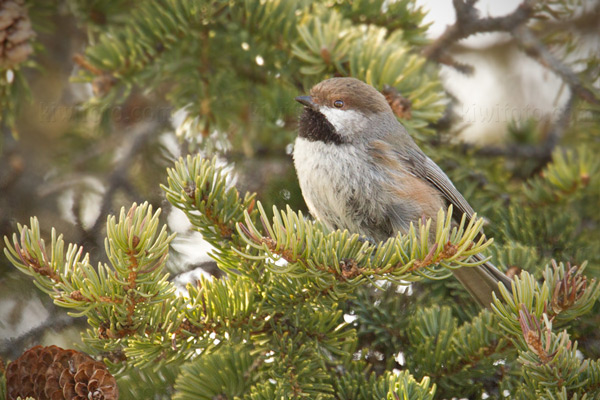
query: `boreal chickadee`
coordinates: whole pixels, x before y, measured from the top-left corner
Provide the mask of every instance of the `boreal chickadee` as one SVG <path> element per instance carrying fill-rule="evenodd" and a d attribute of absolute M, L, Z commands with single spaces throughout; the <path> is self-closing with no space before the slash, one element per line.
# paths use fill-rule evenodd
<path fill-rule="evenodd" d="M 295 99 L 305 107 L 299 121 L 299 133 L 294 146 L 293 158 L 303 196 L 310 212 L 330 229 L 343 229 L 369 237 L 377 241 L 383 241 L 399 232 L 406 233 L 411 223 L 423 218 L 435 218 L 439 210 L 451 203 L 459 220 L 463 213 L 470 218 L 475 212 L 439 166 L 423 153 L 396 118 L 384 96 L 370 85 L 353 78 L 332 78 L 319 83 L 312 88 L 309 96 L 300 96 Z M 456 269 L 454 275 L 481 305 L 489 307 L 493 292 L 498 290 L 498 281 L 510 288 L 510 279 L 488 262 L 478 267 Z"/>

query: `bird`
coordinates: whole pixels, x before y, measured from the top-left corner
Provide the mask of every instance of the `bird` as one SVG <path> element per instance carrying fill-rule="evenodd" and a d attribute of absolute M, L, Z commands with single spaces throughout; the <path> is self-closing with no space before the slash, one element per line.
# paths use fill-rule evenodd
<path fill-rule="evenodd" d="M 294 143 L 293 160 L 302 194 L 310 213 L 330 230 L 345 229 L 379 242 L 401 233 L 406 235 L 411 224 L 423 218 L 435 218 L 440 209 L 452 204 L 454 221 L 460 221 L 463 214 L 472 219 L 474 210 L 438 165 L 421 150 L 396 117 L 385 97 L 374 87 L 352 77 L 334 77 L 314 85 L 308 94 L 294 98 L 305 107 L 298 121 L 298 134 Z M 479 304 L 489 308 L 493 300 L 492 293 L 499 294 L 498 282 L 509 288 L 511 280 L 490 262 L 486 262 L 476 267 L 465 267 L 453 270 L 453 274 Z M 485 256 L 478 254 L 472 257 L 482 261 Z"/>

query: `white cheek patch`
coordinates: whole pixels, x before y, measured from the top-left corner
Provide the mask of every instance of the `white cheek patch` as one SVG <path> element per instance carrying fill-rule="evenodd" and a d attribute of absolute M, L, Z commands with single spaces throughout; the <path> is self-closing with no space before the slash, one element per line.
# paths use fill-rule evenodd
<path fill-rule="evenodd" d="M 343 136 L 350 136 L 355 132 L 363 130 L 366 127 L 368 120 L 363 114 L 353 110 L 345 110 L 323 106 L 319 110 L 335 128 L 337 133 Z"/>

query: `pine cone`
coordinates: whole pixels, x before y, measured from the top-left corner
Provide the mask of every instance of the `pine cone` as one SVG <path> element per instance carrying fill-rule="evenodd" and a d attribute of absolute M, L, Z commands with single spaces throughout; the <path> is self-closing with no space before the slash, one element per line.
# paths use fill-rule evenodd
<path fill-rule="evenodd" d="M 8 400 L 14 400 L 20 397 L 24 398 L 28 396 L 40 400 L 107 400 L 118 399 L 118 389 L 114 378 L 103 363 L 94 360 L 84 353 L 73 350 L 66 350 L 56 346 L 37 346 L 28 350 L 17 359 L 8 365 L 6 373 Z"/>
<path fill-rule="evenodd" d="M 26 7 L 24 5 L 24 0 L 0 0 L 0 68 L 11 68 L 26 60 L 29 55 L 34 51 L 29 41 L 35 36 L 35 32 L 31 29 L 31 24 Z"/>

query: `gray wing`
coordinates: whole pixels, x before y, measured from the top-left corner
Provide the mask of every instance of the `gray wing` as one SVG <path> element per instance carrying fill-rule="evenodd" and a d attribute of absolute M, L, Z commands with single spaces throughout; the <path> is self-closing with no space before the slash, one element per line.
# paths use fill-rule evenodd
<path fill-rule="evenodd" d="M 425 168 L 424 170 L 425 174 L 424 178 L 437 188 L 450 203 L 462 213 L 466 214 L 469 219 L 473 217 L 474 211 L 470 205 L 462 195 L 455 187 L 451 181 L 438 165 L 428 157 L 425 155 Z"/>
<path fill-rule="evenodd" d="M 454 206 L 454 218 L 460 220 L 465 213 L 471 219 L 474 213 L 473 209 L 439 166 L 423 153 L 408 135 L 394 135 L 394 137 L 388 137 L 389 144 L 393 149 L 396 158 L 402 161 L 410 173 L 425 180 L 438 190 L 447 201 Z M 474 268 L 461 268 L 453 271 L 454 275 L 480 304 L 486 307 L 490 307 L 493 291 L 499 296 L 498 288 L 499 281 L 507 288 L 511 288 L 511 280 L 499 270 L 491 262 L 487 262 L 482 265 Z M 473 259 L 482 260 L 484 255 L 476 254 Z"/>
<path fill-rule="evenodd" d="M 371 142 L 371 146 L 375 149 L 384 154 L 391 151 L 396 160 L 401 162 L 402 167 L 406 168 L 409 173 L 428 182 L 439 191 L 442 196 L 454 207 L 454 214 L 459 222 L 464 213 L 469 219 L 473 217 L 474 213 L 473 209 L 447 176 L 435 162 L 425 155 L 408 134 L 405 132 L 395 132 L 387 134 L 382 140 L 376 140 Z M 402 126 L 400 130 L 405 130 Z M 385 155 L 379 157 L 385 158 Z"/>
<path fill-rule="evenodd" d="M 427 181 L 433 186 L 440 191 L 443 196 L 454 208 L 459 221 L 462 217 L 462 214 L 466 214 L 469 219 L 474 216 L 474 210 L 462 195 L 455 187 L 452 182 L 436 163 L 424 154 L 416 144 L 412 141 L 403 143 L 405 152 L 401 152 L 396 149 L 395 151 L 398 156 L 404 159 L 409 167 L 410 172 L 416 176 Z"/>

